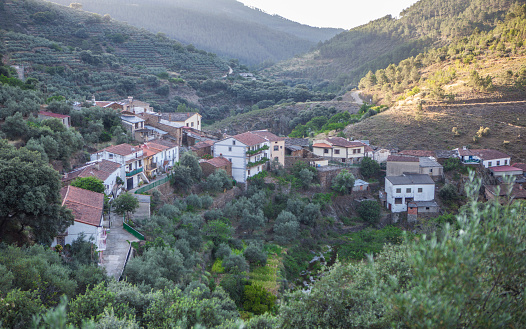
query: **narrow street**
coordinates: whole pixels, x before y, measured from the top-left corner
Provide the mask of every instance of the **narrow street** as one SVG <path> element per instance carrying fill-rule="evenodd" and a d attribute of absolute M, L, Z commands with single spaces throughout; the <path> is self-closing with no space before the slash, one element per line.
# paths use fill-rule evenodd
<path fill-rule="evenodd" d="M 107 235 L 107 245 L 103 255 L 103 262 L 102 264 L 106 269 L 108 275 L 118 280 L 122 273 L 130 247 L 131 243 L 139 240 L 123 228 L 123 222 L 122 217 L 112 212 L 110 218 L 111 223 L 110 230 Z"/>

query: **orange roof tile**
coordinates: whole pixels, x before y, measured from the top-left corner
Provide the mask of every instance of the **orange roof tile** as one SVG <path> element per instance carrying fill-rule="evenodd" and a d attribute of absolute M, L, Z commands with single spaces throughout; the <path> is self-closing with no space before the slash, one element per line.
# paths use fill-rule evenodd
<path fill-rule="evenodd" d="M 63 197 L 62 205 L 65 206 L 72 211 L 75 221 L 94 226 L 100 226 L 101 220 L 103 214 L 104 194 L 98 193 L 72 186 L 62 187 L 61 194 Z"/>

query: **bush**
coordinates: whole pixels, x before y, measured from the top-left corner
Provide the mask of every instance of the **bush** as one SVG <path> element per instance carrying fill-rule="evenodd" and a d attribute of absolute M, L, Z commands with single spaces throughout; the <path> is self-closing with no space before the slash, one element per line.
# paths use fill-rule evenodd
<path fill-rule="evenodd" d="M 267 254 L 264 252 L 261 244 L 253 243 L 252 243 L 245 249 L 244 253 L 244 257 L 250 264 L 259 266 L 263 266 L 266 264 L 267 260 Z"/>
<path fill-rule="evenodd" d="M 222 264 L 226 271 L 233 274 L 237 274 L 245 272 L 248 272 L 249 268 L 248 264 L 244 256 L 235 254 L 231 254 L 224 259 Z"/>
<path fill-rule="evenodd" d="M 223 259 L 226 257 L 230 256 L 230 255 L 232 252 L 230 247 L 225 243 L 221 243 L 215 253 L 215 257 L 219 259 Z"/>
<path fill-rule="evenodd" d="M 351 193 L 354 186 L 355 179 L 354 175 L 347 170 L 343 170 L 333 179 L 331 187 L 334 190 L 344 195 L 349 194 Z"/>
<path fill-rule="evenodd" d="M 185 199 L 188 209 L 197 209 L 202 208 L 202 203 L 201 199 L 198 195 L 194 194 L 191 194 Z"/>
<path fill-rule="evenodd" d="M 457 190 L 457 189 L 454 185 L 450 184 L 446 184 L 441 189 L 440 188 L 439 195 L 443 200 L 448 201 L 452 201 L 458 199 L 459 197 Z"/>
<path fill-rule="evenodd" d="M 363 158 L 360 164 L 360 172 L 363 176 L 367 178 L 374 177 L 378 175 L 380 171 L 380 166 L 378 162 L 368 157 L 364 157 L 366 158 Z"/>
<path fill-rule="evenodd" d="M 380 218 L 381 214 L 381 205 L 377 202 L 373 200 L 367 200 L 361 202 L 357 209 L 357 211 L 360 217 L 366 222 L 373 224 L 377 223 Z"/>
<path fill-rule="evenodd" d="M 243 298 L 243 306 L 244 310 L 259 315 L 266 313 L 273 309 L 275 305 L 276 297 L 271 293 L 266 290 L 262 287 L 253 283 L 252 285 L 247 285 L 244 287 Z"/>

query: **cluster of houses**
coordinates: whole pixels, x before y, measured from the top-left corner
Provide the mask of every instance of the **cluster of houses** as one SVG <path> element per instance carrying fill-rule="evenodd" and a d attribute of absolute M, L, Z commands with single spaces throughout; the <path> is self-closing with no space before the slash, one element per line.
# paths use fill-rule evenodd
<path fill-rule="evenodd" d="M 368 141 L 349 140 L 341 137 L 331 137 L 310 142 L 306 139 L 280 137 L 267 130 L 251 131 L 218 139 L 201 131 L 201 116 L 197 113 L 156 113 L 149 104 L 130 98 L 116 102 L 102 102 L 93 100 L 93 105 L 120 110 L 122 123 L 140 145 L 122 144 L 108 147 L 92 154 L 90 162 L 64 175 L 63 202 L 75 214 L 75 224 L 55 240 L 55 244 L 71 243 L 81 231 L 95 238 L 100 250 L 104 250 L 105 233 L 102 229 L 102 213 L 103 195 L 67 185 L 77 177 L 96 177 L 104 182 L 106 196 L 116 197 L 121 191 L 133 189 L 168 171 L 178 161 L 182 149 L 190 150 L 198 156 L 203 173 L 207 176 L 220 169 L 225 170 L 237 183 L 245 183 L 252 177 L 267 169 L 270 162 L 275 161 L 288 168 L 295 162 L 302 161 L 318 168 L 319 172 L 330 171 L 331 165 L 350 166 L 358 164 L 366 157 L 386 164 L 385 188 L 380 193 L 380 202 L 393 213 L 407 213 L 409 221 L 416 220 L 417 216 L 439 212 L 439 206 L 435 199 L 437 181 L 444 177 L 443 161 L 449 158 L 459 158 L 465 165 L 480 164 L 489 171 L 494 183 L 485 185 L 486 197 L 490 199 L 501 195 L 507 190 L 501 177 L 514 174 L 517 178 L 512 190 L 515 198 L 526 198 L 526 192 L 523 187 L 526 182 L 526 164 L 511 164 L 511 157 L 497 150 L 459 148 L 454 150 L 436 151 L 412 150 L 399 151 L 371 146 Z M 43 120 L 51 117 L 60 119 L 68 128 L 71 123 L 67 116 L 41 111 L 39 115 Z M 367 191 L 370 185 L 362 180 L 356 180 L 354 191 Z"/>

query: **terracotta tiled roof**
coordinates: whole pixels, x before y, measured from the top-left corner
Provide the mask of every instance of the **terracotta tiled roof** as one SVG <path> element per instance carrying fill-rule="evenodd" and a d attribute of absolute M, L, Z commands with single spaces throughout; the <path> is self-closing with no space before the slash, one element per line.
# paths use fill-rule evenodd
<path fill-rule="evenodd" d="M 374 152 L 374 150 L 371 146 L 367 145 L 366 145 L 364 149 L 365 152 Z"/>
<path fill-rule="evenodd" d="M 132 154 L 140 150 L 140 147 L 136 147 L 128 144 L 121 144 L 119 145 L 111 146 L 104 149 L 103 148 L 103 152 L 104 150 L 108 152 L 113 153 L 124 156 Z"/>
<path fill-rule="evenodd" d="M 72 186 L 67 186 L 62 189 L 61 194 L 64 195 L 62 204 L 72 211 L 76 221 L 82 223 L 95 226 L 100 226 L 100 224 L 103 212 L 104 194 L 98 193 Z"/>
<path fill-rule="evenodd" d="M 328 142 L 332 144 L 334 145 L 332 146 L 338 146 L 347 148 L 360 147 L 364 146 L 366 145 L 360 142 L 356 142 L 348 141 L 347 139 L 339 137 L 334 137 L 332 138 L 328 138 Z"/>
<path fill-rule="evenodd" d="M 516 163 L 512 165 L 513 167 L 521 169 L 526 172 L 526 164 L 524 163 Z"/>
<path fill-rule="evenodd" d="M 490 149 L 459 149 L 459 155 L 462 156 L 476 156 L 483 160 L 491 160 L 496 159 L 509 158 L 510 156 L 502 152 L 496 150 Z"/>
<path fill-rule="evenodd" d="M 214 145 L 216 141 L 210 140 L 205 140 L 207 141 L 202 141 L 198 143 L 197 143 L 191 147 L 191 149 L 196 150 L 203 148 L 205 148 L 210 147 Z"/>
<path fill-rule="evenodd" d="M 62 119 L 70 117 L 71 116 L 59 114 L 45 111 L 40 111 L 39 114 L 44 116 L 51 117 L 55 118 Z"/>
<path fill-rule="evenodd" d="M 266 139 L 251 132 L 247 132 L 240 134 L 231 137 L 239 141 L 248 146 L 251 146 L 263 143 L 267 141 Z"/>
<path fill-rule="evenodd" d="M 325 143 L 317 143 L 312 145 L 313 147 L 324 148 L 332 148 L 332 146 Z"/>
<path fill-rule="evenodd" d="M 95 106 L 100 107 L 104 107 L 113 103 L 115 102 L 109 101 L 96 101 L 95 104 Z"/>
<path fill-rule="evenodd" d="M 400 155 L 406 156 L 421 157 L 433 157 L 435 156 L 435 152 L 434 151 L 422 150 L 405 150 L 398 153 Z"/>
<path fill-rule="evenodd" d="M 509 158 L 510 156 L 502 152 L 496 150 L 490 149 L 475 149 L 470 151 L 472 152 L 480 158 L 484 160 L 489 160 L 505 158 Z"/>
<path fill-rule="evenodd" d="M 401 156 L 393 155 L 389 155 L 387 159 L 387 161 L 398 162 L 419 162 L 419 158 L 415 157 Z"/>
<path fill-rule="evenodd" d="M 253 131 L 251 132 L 266 139 L 269 141 L 273 142 L 280 141 L 284 141 L 285 139 L 286 138 L 280 137 L 272 133 L 267 130 L 259 130 L 257 131 Z"/>
<path fill-rule="evenodd" d="M 526 190 L 522 184 L 514 184 L 510 195 L 516 199 L 526 199 Z M 496 191 L 497 187 L 500 187 L 499 196 L 506 196 L 507 192 L 507 184 L 502 184 L 498 185 L 486 185 L 485 187 L 494 195 L 496 195 Z"/>
<path fill-rule="evenodd" d="M 208 163 L 215 167 L 222 167 L 231 165 L 231 162 L 227 159 L 223 157 L 215 157 L 211 159 L 206 161 Z"/>
<path fill-rule="evenodd" d="M 88 165 L 66 174 L 63 179 L 63 181 L 70 181 L 78 177 L 84 178 L 85 177 L 95 177 L 103 181 L 104 181 L 113 173 L 121 167 L 121 165 L 117 163 L 111 161 L 105 160 L 100 160 L 102 161 Z"/>
<path fill-rule="evenodd" d="M 517 167 L 511 166 L 499 166 L 495 167 L 491 167 L 490 170 L 494 172 L 498 172 L 515 171 L 523 171 L 523 169 Z"/>

